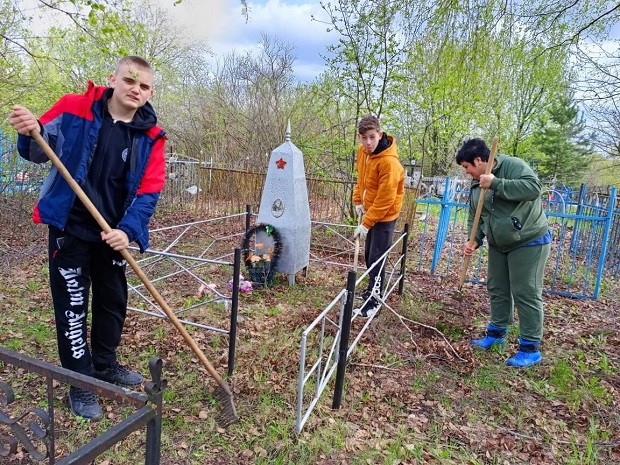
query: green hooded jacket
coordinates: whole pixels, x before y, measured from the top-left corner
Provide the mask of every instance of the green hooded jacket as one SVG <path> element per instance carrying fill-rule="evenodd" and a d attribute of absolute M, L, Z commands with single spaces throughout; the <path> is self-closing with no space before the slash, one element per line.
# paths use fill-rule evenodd
<path fill-rule="evenodd" d="M 492 173 L 495 177 L 486 193 L 479 223 L 475 238 L 478 246 L 482 245 L 485 236 L 489 244 L 504 253 L 514 250 L 545 235 L 548 230 L 548 221 L 541 201 L 542 184 L 536 175 L 524 160 L 506 155 L 497 155 Z M 471 184 L 468 230 L 470 234 L 481 190 L 478 180 L 473 180 Z"/>

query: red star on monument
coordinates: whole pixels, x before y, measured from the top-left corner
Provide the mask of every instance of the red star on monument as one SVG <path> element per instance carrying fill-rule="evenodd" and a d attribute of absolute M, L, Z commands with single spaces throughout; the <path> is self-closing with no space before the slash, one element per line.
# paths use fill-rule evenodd
<path fill-rule="evenodd" d="M 282 156 L 280 159 L 276 161 L 277 168 L 280 169 L 284 169 L 284 167 L 287 163 L 287 162 L 283 160 Z"/>

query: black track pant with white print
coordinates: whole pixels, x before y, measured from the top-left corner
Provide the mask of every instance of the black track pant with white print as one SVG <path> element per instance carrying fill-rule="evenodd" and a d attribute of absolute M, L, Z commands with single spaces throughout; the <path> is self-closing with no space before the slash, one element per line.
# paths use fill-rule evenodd
<path fill-rule="evenodd" d="M 386 222 L 379 222 L 370 228 L 367 234 L 365 245 L 365 262 L 368 269 L 391 247 L 396 223 L 396 220 Z M 369 280 L 367 289 L 371 293 L 377 277 L 379 280 L 379 292 L 382 296 L 385 272 L 385 266 L 379 264 L 369 272 Z"/>
<path fill-rule="evenodd" d="M 55 311 L 55 318 L 60 361 L 63 367 L 84 374 L 91 375 L 93 366 L 99 370 L 112 365 L 116 360 L 116 350 L 119 344 L 126 315 L 128 293 L 125 272 L 125 261 L 120 253 L 115 251 L 104 242 L 87 242 L 53 227 L 49 227 L 49 259 L 50 285 Z M 89 292 L 92 286 L 92 311 L 91 350 L 88 345 L 87 320 L 89 300 Z"/>

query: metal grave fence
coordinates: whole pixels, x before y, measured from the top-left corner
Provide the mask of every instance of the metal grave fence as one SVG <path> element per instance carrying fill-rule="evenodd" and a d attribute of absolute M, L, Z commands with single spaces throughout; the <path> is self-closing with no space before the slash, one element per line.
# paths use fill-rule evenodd
<path fill-rule="evenodd" d="M 361 327 L 355 328 L 355 332 L 351 335 L 352 323 L 358 316 L 353 314 L 353 304 L 358 286 L 367 278 L 370 271 L 377 266 L 385 275 L 385 291 L 382 297 L 374 292 L 373 296 L 384 303 L 395 290 L 400 296 L 403 291 L 409 227 L 405 224 L 405 230 L 394 240 L 393 244 L 372 267 L 367 269 L 356 279 L 357 273 L 352 270 L 348 272 L 346 285 L 303 332 L 301 337 L 296 420 L 296 434 L 300 433 L 333 377 L 336 373 L 332 408 L 336 409 L 340 407 L 343 390 L 346 362 L 376 315 L 369 317 Z M 363 305 L 364 301 L 360 300 L 358 304 Z M 349 344 L 351 336 L 353 341 Z"/>
<path fill-rule="evenodd" d="M 589 192 L 584 184 L 578 191 L 545 189 L 543 193 L 543 199 L 552 234 L 551 252 L 545 270 L 544 292 L 577 298 L 595 299 L 599 297 L 604 277 L 616 278 L 620 269 L 620 212 L 616 206 L 616 188 L 610 188 L 608 194 Z M 425 197 L 417 200 L 422 212 L 419 223 L 413 226 L 412 237 L 419 236 L 418 241 L 413 241 L 414 247 L 419 247 L 417 267 L 419 271 L 429 270 L 432 275 L 443 276 L 458 275 L 462 257 L 462 245 L 468 241 L 467 226 L 469 192 L 462 188 L 458 179 L 447 178 L 442 198 Z M 483 284 L 486 279 L 487 241 L 472 258 L 468 282 Z"/>
<path fill-rule="evenodd" d="M 36 399 L 36 388 L 29 396 L 24 393 L 16 394 L 14 390 L 8 383 L 10 376 L 5 372 L 0 380 L 0 457 L 13 458 L 22 463 L 16 456 L 20 444 L 26 453 L 26 457 L 36 462 L 46 462 L 51 465 L 83 465 L 92 463 L 95 458 L 111 448 L 134 432 L 146 427 L 146 438 L 144 444 L 144 465 L 158 465 L 160 461 L 163 394 L 167 382 L 162 379 L 162 360 L 155 356 L 150 359 L 149 365 L 152 381 L 147 382 L 144 388 L 145 394 L 131 391 L 4 348 L 0 347 L 0 359 L 2 363 L 45 378 L 46 386 L 46 400 Z M 98 395 L 136 409 L 135 411 L 78 449 L 63 456 L 58 444 L 57 428 L 61 427 L 55 423 L 55 407 L 54 382 L 65 383 L 94 392 Z M 36 402 L 36 407 L 25 407 L 21 404 L 28 401 Z M 47 403 L 46 410 L 38 406 Z M 19 378 L 25 379 L 22 373 Z"/>
<path fill-rule="evenodd" d="M 153 244 L 138 262 L 139 266 L 149 274 L 151 283 L 156 284 L 181 323 L 228 336 L 228 376 L 232 375 L 234 369 L 241 272 L 241 248 L 231 246 L 231 242 L 240 242 L 245 230 L 249 228 L 251 213 L 248 206 L 246 212 L 151 230 Z M 128 269 L 129 310 L 167 320 L 167 315 L 145 289 L 145 285 L 137 279 L 132 270 Z"/>

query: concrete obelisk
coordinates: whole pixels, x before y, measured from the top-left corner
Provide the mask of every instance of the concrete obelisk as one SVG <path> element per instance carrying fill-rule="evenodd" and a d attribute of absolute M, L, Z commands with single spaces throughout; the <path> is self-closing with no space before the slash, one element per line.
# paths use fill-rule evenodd
<path fill-rule="evenodd" d="M 291 141 L 290 120 L 287 125 L 285 140 L 283 144 L 271 152 L 267 173 L 262 195 L 257 222 L 273 225 L 281 235 L 282 251 L 275 271 L 289 274 L 289 286 L 295 282 L 295 275 L 299 270 L 307 268 L 309 261 L 311 226 L 307 187 L 302 153 Z"/>

